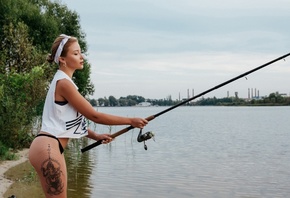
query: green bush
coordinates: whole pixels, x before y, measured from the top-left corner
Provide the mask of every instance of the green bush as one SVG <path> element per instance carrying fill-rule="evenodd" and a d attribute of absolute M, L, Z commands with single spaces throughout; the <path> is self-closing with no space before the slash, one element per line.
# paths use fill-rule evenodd
<path fill-rule="evenodd" d="M 21 74 L 17 73 L 7 74 L 0 74 L 0 80 L 2 85 L 0 88 L 0 111 L 1 117 L 0 124 L 0 131 L 1 129 L 0 138 L 1 140 L 5 140 L 5 146 L 14 149 L 28 147 L 31 141 L 31 135 L 35 118 L 37 116 L 41 113 L 39 109 L 44 100 L 47 86 L 46 82 L 43 78 L 44 73 L 42 67 L 35 67 L 28 73 Z"/>
<path fill-rule="evenodd" d="M 12 152 L 0 141 L 0 160 L 15 160 L 17 158 L 16 154 Z"/>

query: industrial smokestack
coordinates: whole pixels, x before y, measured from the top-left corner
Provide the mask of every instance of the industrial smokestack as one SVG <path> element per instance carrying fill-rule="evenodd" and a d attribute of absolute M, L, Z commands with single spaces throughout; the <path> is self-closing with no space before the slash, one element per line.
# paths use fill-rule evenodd
<path fill-rule="evenodd" d="M 253 98 L 253 88 L 251 88 L 251 98 Z"/>

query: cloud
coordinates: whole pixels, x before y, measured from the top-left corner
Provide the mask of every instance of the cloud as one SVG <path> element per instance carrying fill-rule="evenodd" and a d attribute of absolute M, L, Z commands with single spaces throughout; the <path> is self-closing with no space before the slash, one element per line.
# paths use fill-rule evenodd
<path fill-rule="evenodd" d="M 69 8 L 74 9 L 79 13 L 82 27 L 87 36 L 89 51 L 89 61 L 92 66 L 92 80 L 96 87 L 95 97 L 113 95 L 117 97 L 132 94 L 137 94 L 151 98 L 163 98 L 170 94 L 177 97 L 179 92 L 187 94 L 187 89 L 193 89 L 197 92 L 201 92 L 213 86 L 229 79 L 255 67 L 289 52 L 290 37 L 289 36 L 290 28 L 287 24 L 290 17 L 290 2 L 286 0 L 267 1 L 257 0 L 246 0 L 242 1 L 224 0 L 215 1 L 205 0 L 192 1 L 188 0 L 162 0 L 154 1 L 150 0 L 96 1 L 85 0 L 81 1 L 66 1 Z M 287 58 L 286 61 L 281 61 L 248 77 L 248 80 L 242 79 L 212 93 L 217 96 L 226 96 L 227 91 L 234 92 L 239 90 L 241 97 L 247 97 L 248 88 L 256 87 L 262 93 L 268 94 L 273 91 L 290 92 L 288 86 L 290 73 Z"/>

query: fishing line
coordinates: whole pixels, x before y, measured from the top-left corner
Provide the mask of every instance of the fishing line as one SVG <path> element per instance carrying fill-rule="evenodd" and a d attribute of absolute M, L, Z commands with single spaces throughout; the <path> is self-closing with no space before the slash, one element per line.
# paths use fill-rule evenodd
<path fill-rule="evenodd" d="M 148 122 L 163 114 L 189 102 L 190 101 L 200 97 L 210 92 L 226 85 L 243 77 L 245 77 L 250 74 L 261 69 L 274 63 L 280 60 L 285 58 L 290 55 L 290 53 L 284 55 L 266 63 L 262 65 L 257 67 L 229 80 L 224 82 L 209 89 L 195 96 L 181 102 L 158 113 L 154 115 L 148 116 L 150 117 L 145 118 Z M 111 135 L 112 138 L 114 138 L 125 133 L 134 128 L 133 126 L 129 126 Z M 96 142 L 81 149 L 82 153 L 102 144 L 102 140 L 100 140 Z M 151 138 L 150 136 L 147 136 L 149 132 L 146 133 L 146 138 L 144 133 L 143 136 L 145 137 L 142 137 L 142 130 L 141 128 L 138 138 L 141 142 L 147 140 Z M 153 134 L 149 134 L 153 137 L 155 135 Z M 147 151 L 147 146 L 146 148 L 144 147 Z M 144 140 L 141 139 L 143 138 Z"/>

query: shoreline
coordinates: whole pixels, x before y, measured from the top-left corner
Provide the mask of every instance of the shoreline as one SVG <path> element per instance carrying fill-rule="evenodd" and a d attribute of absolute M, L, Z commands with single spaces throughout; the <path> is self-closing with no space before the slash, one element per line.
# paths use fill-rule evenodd
<path fill-rule="evenodd" d="M 3 197 L 5 193 L 13 183 L 14 182 L 6 178 L 5 177 L 4 175 L 6 171 L 7 171 L 11 168 L 20 164 L 28 160 L 28 155 L 29 149 L 27 148 L 16 153 L 19 157 L 19 159 L 17 160 L 12 160 L 2 161 L 0 164 L 0 183 L 1 181 L 0 190 L 0 197 Z"/>

